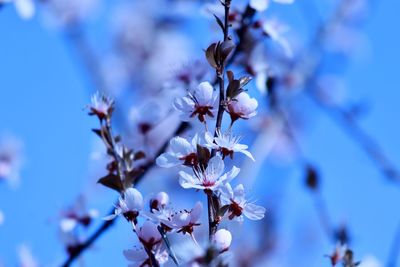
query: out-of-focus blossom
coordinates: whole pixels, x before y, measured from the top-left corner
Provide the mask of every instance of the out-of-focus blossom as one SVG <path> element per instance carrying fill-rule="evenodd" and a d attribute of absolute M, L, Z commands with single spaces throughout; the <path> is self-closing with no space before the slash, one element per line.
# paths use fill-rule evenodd
<path fill-rule="evenodd" d="M 4 214 L 0 209 L 0 224 L 1 226 L 4 222 L 5 218 Z"/>
<path fill-rule="evenodd" d="M 146 104 L 139 107 L 133 107 L 130 111 L 129 117 L 132 124 L 135 128 L 134 130 L 140 134 L 145 135 L 155 127 L 159 123 L 162 118 L 162 112 L 160 105 L 156 101 L 152 101 Z"/>
<path fill-rule="evenodd" d="M 97 93 L 93 95 L 91 99 L 91 103 L 88 107 L 90 111 L 88 115 L 93 115 L 97 116 L 100 120 L 102 120 L 108 117 L 112 114 L 114 107 L 114 101 L 108 97 L 98 92 Z"/>
<path fill-rule="evenodd" d="M 37 261 L 33 255 L 30 248 L 28 246 L 24 245 L 20 245 L 18 248 L 19 262 L 19 266 L 24 267 L 38 267 L 39 265 Z"/>
<path fill-rule="evenodd" d="M 127 221 L 131 222 L 135 222 L 139 214 L 143 207 L 143 198 L 142 194 L 136 189 L 134 188 L 128 188 L 120 198 L 119 197 L 119 202 L 114 212 L 114 214 L 107 216 L 103 219 L 107 220 L 111 220 L 115 218 L 117 216 L 121 215 L 125 217 Z"/>
<path fill-rule="evenodd" d="M 35 13 L 35 6 L 32 0 L 0 0 L 0 6 L 3 4 L 10 3 L 14 3 L 16 10 L 20 17 L 24 19 L 28 19 L 32 18 Z"/>
<path fill-rule="evenodd" d="M 221 153 L 223 159 L 228 156 L 232 159 L 235 152 L 241 153 L 245 155 L 254 161 L 255 161 L 251 153 L 247 150 L 248 146 L 244 144 L 240 144 L 240 137 L 233 136 L 230 132 L 226 133 L 222 133 L 218 130 L 216 138 L 211 133 L 207 132 L 205 133 L 206 146 L 211 149 L 215 149 Z"/>
<path fill-rule="evenodd" d="M 206 169 L 193 170 L 193 174 L 189 174 L 184 171 L 179 171 L 180 178 L 179 182 L 182 187 L 187 189 L 192 188 L 212 191 L 230 181 L 238 175 L 240 169 L 235 166 L 227 173 L 223 174 L 225 166 L 224 162 L 220 156 L 215 156 L 211 158 Z"/>
<path fill-rule="evenodd" d="M 86 227 L 89 226 L 93 219 L 97 218 L 99 214 L 97 210 L 93 209 L 92 209 L 87 212 L 87 214 L 80 214 L 72 212 L 66 214 L 64 218 L 61 219 L 60 223 L 60 227 L 62 231 L 66 232 L 70 232 L 74 230 L 76 226 L 81 225 Z"/>
<path fill-rule="evenodd" d="M 169 203 L 169 197 L 167 193 L 165 192 L 160 192 L 155 195 L 155 196 L 151 198 L 150 203 L 150 209 L 153 210 L 153 209 L 158 210 L 162 208 L 165 208 Z"/>
<path fill-rule="evenodd" d="M 329 258 L 332 265 L 333 266 L 334 266 L 343 260 L 344 254 L 345 256 L 345 252 L 347 249 L 347 245 L 343 245 L 338 243 L 336 246 L 336 247 L 332 254 L 326 256 Z"/>
<path fill-rule="evenodd" d="M 149 221 L 145 221 L 142 227 L 141 227 L 137 230 L 137 234 L 140 241 L 146 249 L 151 250 L 153 249 L 153 247 L 160 243 L 162 239 L 161 235 L 157 228 L 157 226 L 153 223 Z"/>
<path fill-rule="evenodd" d="M 217 250 L 221 252 L 227 251 L 231 245 L 232 237 L 231 233 L 227 230 L 225 229 L 219 229 L 215 234 L 212 239 L 212 243 Z"/>
<path fill-rule="evenodd" d="M 128 265 L 128 267 L 136 267 L 138 266 L 149 267 L 151 266 L 151 262 L 147 254 L 144 249 L 140 248 L 141 249 L 132 249 L 124 250 L 123 253 L 126 259 L 130 261 L 131 264 Z M 166 250 L 161 250 L 157 249 L 159 250 L 154 251 L 154 254 L 155 258 L 159 264 L 163 265 L 164 264 L 168 261 L 168 254 Z"/>
<path fill-rule="evenodd" d="M 275 19 L 270 19 L 263 22 L 262 25 L 263 32 L 275 42 L 282 47 L 283 50 L 286 56 L 291 57 L 292 57 L 293 53 L 288 41 L 283 35 L 288 32 L 289 28 L 289 27 L 280 22 L 279 20 Z"/>
<path fill-rule="evenodd" d="M 161 154 L 156 160 L 157 165 L 161 167 L 167 168 L 175 166 L 182 164 L 188 166 L 197 166 L 197 146 L 199 142 L 199 138 L 197 133 L 190 142 L 183 138 L 178 136 L 171 139 L 170 144 L 170 151 L 165 153 Z"/>
<path fill-rule="evenodd" d="M 254 9 L 260 12 L 265 11 L 269 6 L 271 0 L 255 0 L 250 0 L 249 5 Z M 284 4 L 291 4 L 295 1 L 293 0 L 272 0 L 273 1 L 277 3 Z"/>
<path fill-rule="evenodd" d="M 240 118 L 244 119 L 248 119 L 256 115 L 257 113 L 258 102 L 255 98 L 251 98 L 246 92 L 242 92 L 232 100 L 230 101 L 229 102 L 228 107 L 228 111 L 231 117 L 231 121 L 235 121 Z"/>
<path fill-rule="evenodd" d="M 187 234 L 192 235 L 195 226 L 199 226 L 200 225 L 199 221 L 202 211 L 202 206 L 201 202 L 197 202 L 192 210 L 189 211 L 185 210 L 176 213 L 171 216 L 170 220 L 166 221 L 165 222 L 166 225 L 171 228 L 176 230 L 179 234 L 181 232 L 184 234 L 189 233 Z"/>
<path fill-rule="evenodd" d="M 181 119 L 185 121 L 190 121 L 194 116 L 198 118 L 200 122 L 205 122 L 207 118 L 213 118 L 216 111 L 216 106 L 218 97 L 217 93 L 209 82 L 201 82 L 192 94 L 191 93 L 187 96 L 176 99 L 174 103 L 175 108 L 181 112 Z"/>
<path fill-rule="evenodd" d="M 383 265 L 375 256 L 369 255 L 365 257 L 364 257 L 360 264 L 359 263 L 358 267 L 383 267 Z"/>
<path fill-rule="evenodd" d="M 18 186 L 20 178 L 20 171 L 22 163 L 22 142 L 14 137 L 9 137 L 7 136 L 0 139 L 0 181 L 7 181 L 13 187 Z"/>
<path fill-rule="evenodd" d="M 228 211 L 228 215 L 229 219 L 236 219 L 242 222 L 244 216 L 251 220 L 259 220 L 264 218 L 265 212 L 265 208 L 254 204 L 245 199 L 244 185 L 240 184 L 233 189 L 229 183 L 224 186 L 226 187 L 221 188 L 221 200 L 224 205 L 229 205 Z"/>
<path fill-rule="evenodd" d="M 73 25 L 82 21 L 88 18 L 93 12 L 96 8 L 99 2 L 98 0 L 49 0 L 44 3 L 48 7 L 49 11 L 47 15 L 50 23 L 59 26 L 66 26 Z"/>

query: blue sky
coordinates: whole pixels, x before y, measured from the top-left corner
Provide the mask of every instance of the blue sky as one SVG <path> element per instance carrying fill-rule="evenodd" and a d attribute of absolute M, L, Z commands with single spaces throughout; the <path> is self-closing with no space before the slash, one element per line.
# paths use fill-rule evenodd
<path fill-rule="evenodd" d="M 25 155 L 21 186 L 15 190 L 7 188 L 4 184 L 0 184 L 0 208 L 6 215 L 5 225 L 0 226 L 0 259 L 10 266 L 15 266 L 16 258 L 15 247 L 21 243 L 29 244 L 40 261 L 50 265 L 61 261 L 64 257 L 63 249 L 58 241 L 55 223 L 59 209 L 71 203 L 80 191 L 87 187 L 89 156 L 94 141 L 90 129 L 95 126 L 95 121 L 87 116 L 83 109 L 89 100 L 88 81 L 82 68 L 71 54 L 71 50 L 60 33 L 43 27 L 40 18 L 36 17 L 30 21 L 21 21 L 11 7 L 0 11 L 0 133 L 10 133 L 23 140 Z M 400 219 L 397 207 L 400 200 L 400 189 L 386 181 L 356 144 L 328 117 L 322 113 L 316 116 L 302 143 L 308 157 L 319 166 L 323 174 L 323 193 L 335 223 L 348 222 L 352 233 L 354 250 L 361 257 L 371 253 L 384 262 L 387 256 L 391 238 Z M 400 39 L 398 33 L 400 1 L 381 0 L 365 28 L 371 50 L 366 57 L 354 60 L 346 69 L 344 73 L 351 97 L 366 101 L 370 106 L 369 112 L 361 121 L 362 127 L 376 138 L 396 165 L 400 167 L 400 127 L 398 118 L 399 110 L 398 106 L 400 78 L 398 70 Z M 298 226 L 312 221 L 317 230 L 319 226 L 309 194 L 303 188 L 300 171 L 294 167 L 284 171 L 281 179 L 288 185 L 283 191 L 284 198 L 280 214 L 286 223 L 281 226 L 281 231 L 287 233 L 288 243 L 292 242 L 291 259 L 296 258 L 296 242 Z M 121 255 L 122 249 L 127 248 L 129 243 L 126 237 L 127 225 L 120 224 L 101 240 L 93 251 L 88 253 L 86 259 L 89 266 L 124 266 L 125 261 Z M 322 255 L 332 247 L 319 236 L 324 245 L 305 257 L 306 266 L 322 266 Z M 97 198 L 95 205 L 104 213 L 109 209 L 108 204 L 115 196 L 110 193 L 103 193 L 104 199 Z"/>

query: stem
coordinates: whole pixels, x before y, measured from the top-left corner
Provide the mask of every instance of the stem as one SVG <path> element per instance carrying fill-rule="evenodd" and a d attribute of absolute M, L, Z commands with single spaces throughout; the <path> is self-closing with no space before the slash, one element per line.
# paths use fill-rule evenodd
<path fill-rule="evenodd" d="M 171 247 L 169 240 L 166 234 L 166 233 L 162 227 L 158 226 L 158 229 L 160 233 L 167 248 L 168 252 L 169 255 L 171 259 L 172 259 L 176 266 L 179 266 L 179 263 L 177 258 L 176 255 Z"/>

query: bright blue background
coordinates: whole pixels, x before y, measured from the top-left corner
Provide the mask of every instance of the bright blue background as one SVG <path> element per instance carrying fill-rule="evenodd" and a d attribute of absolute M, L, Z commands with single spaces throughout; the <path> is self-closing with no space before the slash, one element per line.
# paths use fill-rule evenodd
<path fill-rule="evenodd" d="M 56 222 L 58 211 L 73 201 L 79 192 L 87 188 L 89 156 L 93 142 L 93 136 L 89 129 L 95 126 L 95 121 L 87 116 L 83 109 L 89 100 L 90 90 L 84 70 L 71 53 L 71 49 L 59 32 L 45 29 L 38 17 L 28 21 L 21 20 L 10 7 L 0 11 L 0 132 L 12 133 L 24 141 L 25 163 L 23 170 L 21 187 L 11 190 L 0 184 L 0 208 L 6 215 L 5 225 L 0 226 L 0 257 L 9 266 L 15 266 L 17 257 L 14 250 L 19 243 L 29 243 L 39 261 L 47 266 L 60 263 L 65 256 L 57 237 Z M 387 183 L 371 162 L 360 149 L 337 125 L 324 115 L 319 115 L 302 144 L 307 156 L 318 164 L 323 173 L 323 193 L 335 223 L 348 222 L 353 238 L 353 247 L 359 258 L 372 253 L 384 263 L 387 258 L 391 239 L 400 218 L 398 207 L 400 196 L 399 188 Z M 364 99 L 371 103 L 372 108 L 366 117 L 362 119 L 362 126 L 380 141 L 381 145 L 396 165 L 400 167 L 400 134 L 398 105 L 400 78 L 398 70 L 400 40 L 398 33 L 400 1 L 382 0 L 364 29 L 372 48 L 372 56 L 350 64 L 345 73 L 351 97 Z M 287 239 L 288 251 L 284 253 L 288 266 L 306 266 L 329 266 L 321 256 L 331 250 L 332 246 L 325 240 L 309 195 L 303 188 L 300 170 L 294 168 L 284 171 L 278 170 L 287 186 L 282 192 L 284 201 L 281 205 L 280 217 L 285 223 L 278 228 Z M 125 234 L 129 227 L 121 223 L 98 242 L 94 250 L 86 254 L 85 259 L 89 266 L 124 266 L 126 262 L 121 255 L 121 250 L 130 246 Z M 306 224 L 311 229 L 318 229 L 322 246 L 307 250 L 307 241 L 297 231 Z M 104 214 L 115 195 L 103 192 L 102 198 L 97 197 L 94 204 Z"/>

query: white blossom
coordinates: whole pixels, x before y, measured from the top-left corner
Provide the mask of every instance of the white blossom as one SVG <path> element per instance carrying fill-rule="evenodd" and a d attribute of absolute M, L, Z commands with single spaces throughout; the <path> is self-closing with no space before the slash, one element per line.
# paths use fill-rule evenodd
<path fill-rule="evenodd" d="M 163 208 L 167 206 L 169 202 L 169 195 L 165 192 L 160 192 L 155 195 L 155 196 L 151 198 L 150 203 L 150 207 L 153 211 L 153 209 L 159 210 L 157 209 Z"/>
<path fill-rule="evenodd" d="M 231 245 L 232 237 L 231 233 L 228 230 L 224 229 L 219 229 L 214 235 L 212 239 L 212 243 L 217 250 L 221 252 L 223 252 L 229 249 L 230 245 Z"/>
<path fill-rule="evenodd" d="M 244 119 L 248 119 L 256 115 L 257 113 L 258 102 L 255 98 L 251 98 L 246 92 L 242 92 L 232 100 L 230 101 L 229 102 L 228 107 L 228 111 L 231 117 L 232 121 L 234 121 L 240 118 Z"/>
<path fill-rule="evenodd" d="M 215 156 L 211 158 L 206 169 L 198 169 L 193 171 L 193 174 L 189 174 L 184 171 L 179 171 L 180 178 L 179 182 L 182 187 L 186 189 L 191 188 L 206 190 L 214 190 L 226 183 L 230 181 L 238 175 L 240 169 L 235 166 L 227 173 L 223 174 L 225 166 L 223 161 L 220 156 Z"/>
<path fill-rule="evenodd" d="M 144 249 L 140 248 L 141 249 L 132 249 L 124 250 L 123 253 L 126 259 L 130 261 L 132 263 L 127 266 L 129 267 L 146 266 L 150 267 L 151 263 L 147 253 L 146 253 Z M 166 250 L 162 250 L 158 249 L 155 251 L 153 251 L 155 258 L 160 265 L 165 264 L 168 260 L 168 254 Z"/>
<path fill-rule="evenodd" d="M 160 243 L 162 239 L 162 237 L 155 224 L 149 221 L 144 221 L 143 226 L 138 229 L 137 232 L 138 237 L 143 246 L 149 250 L 150 250 L 156 245 Z"/>
<path fill-rule="evenodd" d="M 205 137 L 206 143 L 206 147 L 211 149 L 215 149 L 222 154 L 222 159 L 228 156 L 232 158 L 235 152 L 241 153 L 245 155 L 254 161 L 255 161 L 251 153 L 247 150 L 248 146 L 244 144 L 240 144 L 240 137 L 233 136 L 230 132 L 226 133 L 221 133 L 221 131 L 217 131 L 217 136 L 215 137 L 210 133 L 206 131 Z"/>
<path fill-rule="evenodd" d="M 255 0 L 250 0 L 249 5 L 254 9 L 260 12 L 265 11 L 269 6 L 271 0 Z M 284 4 L 291 4 L 295 1 L 293 0 L 272 0 L 273 1 L 277 3 Z"/>
<path fill-rule="evenodd" d="M 173 138 L 170 142 L 170 151 L 165 153 L 161 154 L 156 160 L 157 165 L 161 167 L 167 168 L 183 164 L 187 166 L 193 166 L 197 165 L 197 144 L 199 143 L 199 139 L 197 133 L 190 142 L 183 138 L 178 136 Z"/>
<path fill-rule="evenodd" d="M 245 194 L 243 184 L 239 184 L 234 190 L 228 182 L 225 187 L 221 188 L 221 200 L 224 205 L 229 205 L 228 211 L 228 215 L 229 219 L 236 219 L 242 222 L 244 216 L 251 220 L 259 220 L 264 218 L 265 212 L 265 208 L 254 204 L 245 199 Z"/>
<path fill-rule="evenodd" d="M 179 233 L 181 232 L 185 235 L 187 233 L 191 235 L 194 231 L 194 227 L 200 225 L 199 221 L 202 211 L 202 206 L 201 202 L 197 202 L 192 210 L 189 211 L 185 210 L 177 212 L 171 215 L 171 216 L 168 220 L 164 221 L 167 226 L 175 230 Z"/>
<path fill-rule="evenodd" d="M 115 217 L 119 215 L 123 215 L 127 220 L 131 222 L 135 222 L 135 221 L 143 207 L 143 197 L 142 195 L 137 189 L 133 188 L 129 188 L 124 192 L 123 197 L 119 197 L 119 201 L 114 212 L 115 213 L 104 218 L 106 220 L 111 220 L 115 218 Z"/>
<path fill-rule="evenodd" d="M 205 122 L 207 118 L 214 118 L 216 110 L 218 94 L 217 93 L 209 82 L 203 82 L 198 85 L 193 94 L 189 93 L 188 96 L 183 97 L 175 99 L 174 107 L 181 112 L 181 119 L 184 121 L 188 121 L 197 116 L 200 122 Z"/>
<path fill-rule="evenodd" d="M 28 246 L 23 244 L 18 247 L 19 262 L 19 266 L 28 267 L 38 267 L 39 265 L 36 259 L 33 255 L 30 248 Z"/>
<path fill-rule="evenodd" d="M 361 260 L 361 263 L 357 266 L 362 267 L 383 267 L 383 265 L 376 257 L 372 255 L 369 255 L 365 257 Z"/>
<path fill-rule="evenodd" d="M 108 97 L 97 92 L 97 93 L 93 95 L 91 99 L 91 103 L 88 108 L 90 109 L 89 115 L 96 115 L 100 120 L 104 119 L 109 116 L 110 116 L 113 110 L 114 101 L 109 98 Z"/>

